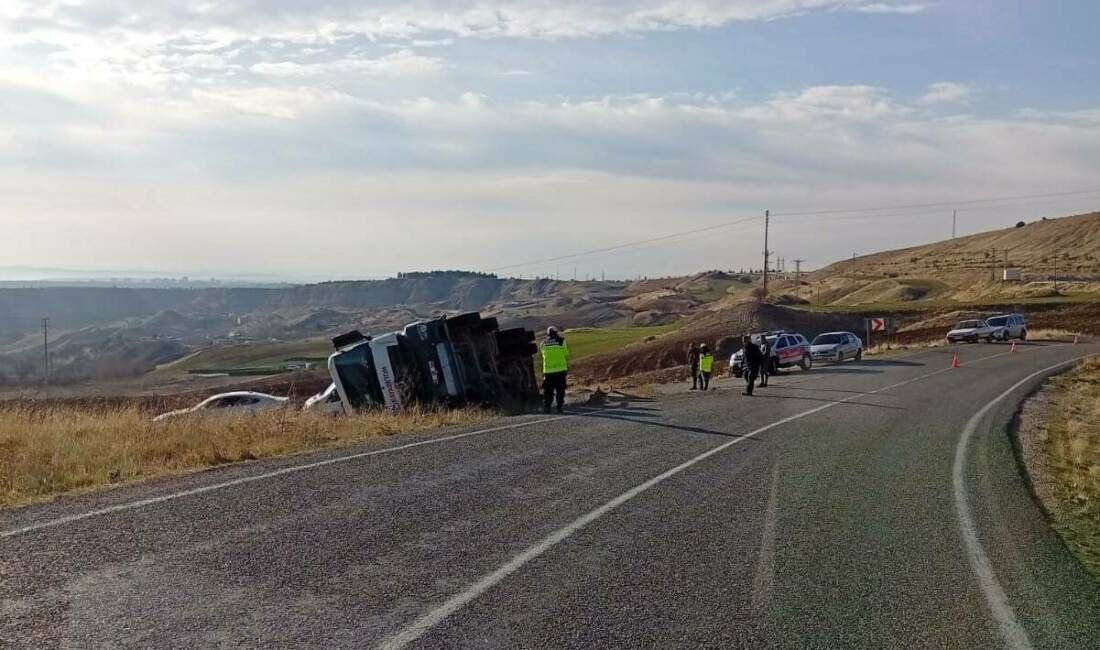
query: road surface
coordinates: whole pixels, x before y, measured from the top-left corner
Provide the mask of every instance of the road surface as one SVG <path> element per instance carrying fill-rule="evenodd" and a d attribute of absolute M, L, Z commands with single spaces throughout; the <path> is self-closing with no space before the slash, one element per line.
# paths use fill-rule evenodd
<path fill-rule="evenodd" d="M 1028 391 L 1076 357 L 1100 352 L 1093 345 L 1029 344 L 1010 354 L 1006 345 L 962 346 L 785 374 L 752 398 L 740 396 L 740 383 L 719 382 L 720 390 L 581 410 L 561 419 L 532 416 L 507 420 L 487 431 L 397 437 L 338 451 L 250 463 L 0 514 L 0 646 L 7 648 L 561 648 L 1100 648 L 1100 591 L 1050 531 L 1018 471 L 1007 427 Z M 956 350 L 964 367 L 948 368 Z"/>

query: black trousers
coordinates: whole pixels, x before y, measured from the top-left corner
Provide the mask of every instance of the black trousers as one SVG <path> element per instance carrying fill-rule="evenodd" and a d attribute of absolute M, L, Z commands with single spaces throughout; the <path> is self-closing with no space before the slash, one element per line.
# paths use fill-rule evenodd
<path fill-rule="evenodd" d="M 770 358 L 766 358 L 764 362 L 761 366 L 758 371 L 760 381 L 759 385 L 763 387 L 767 387 L 770 373 Z"/>
<path fill-rule="evenodd" d="M 699 380 L 699 366 L 697 363 L 691 365 L 691 375 L 693 383 L 693 388 L 697 388 Z"/>
<path fill-rule="evenodd" d="M 754 387 L 759 374 L 760 368 L 756 365 L 748 365 L 745 370 L 744 374 L 746 381 L 746 392 L 751 395 L 753 392 Z"/>
<path fill-rule="evenodd" d="M 544 409 L 548 411 L 555 400 L 559 411 L 563 409 L 566 388 L 567 384 L 567 372 L 544 374 L 543 389 Z"/>
<path fill-rule="evenodd" d="M 700 386 L 702 390 L 706 391 L 709 390 L 709 385 L 712 374 L 713 373 L 704 371 L 699 373 Z"/>

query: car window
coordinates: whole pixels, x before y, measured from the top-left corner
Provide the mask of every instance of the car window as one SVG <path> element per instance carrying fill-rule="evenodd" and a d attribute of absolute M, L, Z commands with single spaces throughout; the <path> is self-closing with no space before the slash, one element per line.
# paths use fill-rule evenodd
<path fill-rule="evenodd" d="M 1000 327 L 1008 324 L 1008 318 L 1004 317 L 1000 317 L 996 318 L 992 318 L 987 321 L 990 326 Z"/>
<path fill-rule="evenodd" d="M 816 337 L 813 341 L 813 345 L 826 345 L 839 344 L 844 342 L 847 340 L 845 336 L 837 334 L 824 334 Z"/>

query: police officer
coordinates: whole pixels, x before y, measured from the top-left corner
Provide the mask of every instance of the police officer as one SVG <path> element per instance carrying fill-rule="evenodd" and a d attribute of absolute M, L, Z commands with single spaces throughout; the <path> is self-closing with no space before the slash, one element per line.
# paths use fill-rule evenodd
<path fill-rule="evenodd" d="M 693 385 L 690 390 L 697 390 L 700 378 L 699 374 L 700 354 L 698 346 L 694 343 L 691 343 L 688 349 L 688 358 Z"/>
<path fill-rule="evenodd" d="M 746 389 L 742 394 L 750 397 L 753 393 L 753 388 L 761 368 L 762 363 L 765 361 L 759 346 L 755 343 L 749 335 L 744 335 L 742 341 L 744 354 Z"/>
<path fill-rule="evenodd" d="M 699 364 L 699 370 L 701 390 L 706 391 L 709 389 L 709 383 L 713 372 L 714 358 L 713 354 L 709 350 L 709 348 L 705 343 L 700 345 L 699 349 L 700 353 Z"/>
<path fill-rule="evenodd" d="M 767 387 L 772 366 L 771 361 L 772 352 L 769 344 L 766 335 L 760 334 L 757 338 L 760 351 L 763 360 L 759 371 L 760 379 L 759 387 Z"/>
<path fill-rule="evenodd" d="M 561 413 L 563 409 L 567 379 L 569 351 L 564 339 L 555 326 L 547 328 L 547 336 L 540 346 L 543 363 L 543 370 L 544 412 L 549 413 L 552 402 L 556 401 L 557 412 Z"/>

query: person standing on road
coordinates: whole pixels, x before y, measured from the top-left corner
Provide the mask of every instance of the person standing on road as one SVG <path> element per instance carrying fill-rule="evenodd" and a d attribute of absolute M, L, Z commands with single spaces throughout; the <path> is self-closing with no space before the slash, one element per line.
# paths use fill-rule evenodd
<path fill-rule="evenodd" d="M 750 397 L 753 393 L 754 386 L 764 358 L 759 346 L 755 343 L 749 335 L 744 335 L 742 340 L 744 355 L 743 355 L 745 366 L 744 374 L 746 381 L 746 389 L 742 394 Z"/>
<path fill-rule="evenodd" d="M 761 334 L 757 336 L 759 342 L 758 346 L 761 352 L 762 360 L 759 371 L 760 379 L 759 387 L 767 387 L 769 379 L 771 367 L 771 349 L 765 334 Z"/>
<path fill-rule="evenodd" d="M 556 402 L 557 413 L 562 413 L 564 406 L 564 401 L 567 384 L 568 362 L 569 352 L 565 340 L 556 327 L 551 326 L 547 330 L 546 339 L 542 342 L 540 349 L 543 362 L 543 384 L 544 412 L 549 414 L 552 403 Z"/>
<path fill-rule="evenodd" d="M 701 390 L 705 391 L 709 390 L 709 383 L 713 372 L 714 360 L 714 356 L 710 353 L 709 348 L 706 344 L 701 344 L 699 349 L 700 353 L 699 364 L 699 370 Z"/>
<path fill-rule="evenodd" d="M 688 349 L 688 358 L 693 385 L 690 390 L 697 390 L 699 381 L 699 372 L 700 354 L 698 346 L 694 343 L 691 343 Z"/>

